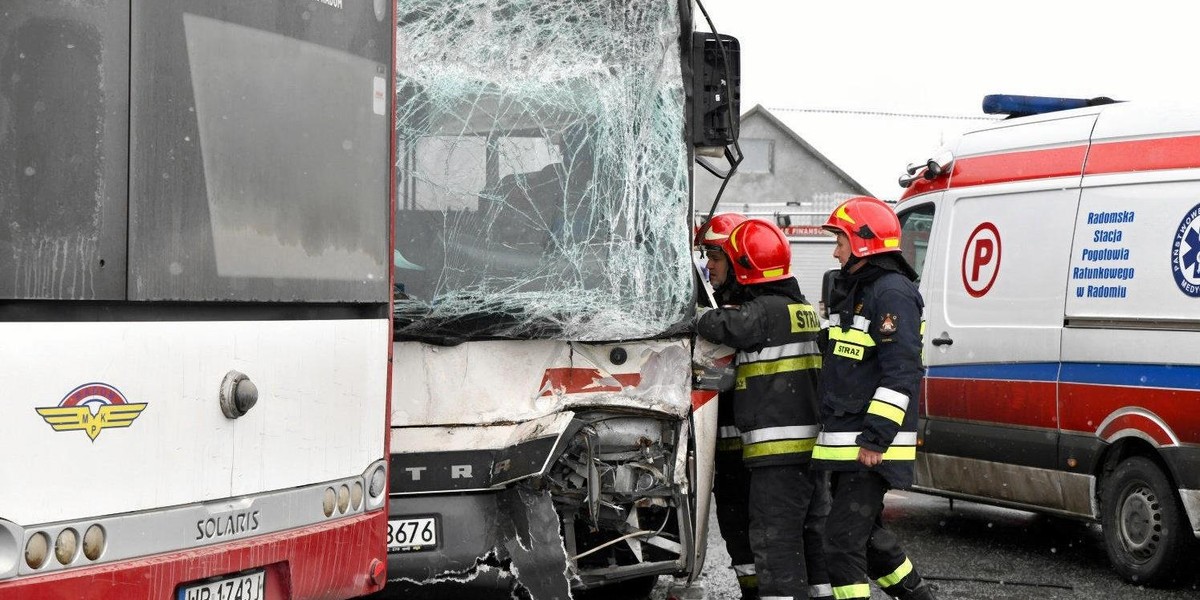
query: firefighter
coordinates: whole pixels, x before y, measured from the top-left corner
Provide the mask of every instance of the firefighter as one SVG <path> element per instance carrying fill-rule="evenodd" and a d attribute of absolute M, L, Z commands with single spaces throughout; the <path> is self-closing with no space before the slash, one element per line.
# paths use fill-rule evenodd
<path fill-rule="evenodd" d="M 915 284 L 916 274 L 900 252 L 901 227 L 893 210 L 879 199 L 855 196 L 837 207 L 823 226 L 838 237 L 834 255 L 841 264 L 828 304 L 828 327 L 820 389 L 822 430 L 813 453 L 814 465 L 831 471 L 832 507 L 825 534 L 825 551 L 834 592 L 838 599 L 869 598 L 871 578 L 890 596 L 907 600 L 922 600 L 935 598 L 889 530 L 881 522 L 885 493 L 890 489 L 906 489 L 913 483 L 917 424 L 917 394 L 922 374 L 921 318 L 923 302 Z"/>
<path fill-rule="evenodd" d="M 734 425 L 740 436 L 741 458 L 750 475 L 743 502 L 749 503 L 749 543 L 755 568 L 738 571 L 754 577 L 761 597 L 802 599 L 832 597 L 821 549 L 821 530 L 829 504 L 826 477 L 809 472 L 809 463 L 817 432 L 817 379 L 821 361 L 817 341 L 820 331 L 818 318 L 790 274 L 790 247 L 782 232 L 771 222 L 750 218 L 736 225 L 726 237 L 712 231 L 715 243 L 706 246 L 711 276 L 725 297 L 741 301 L 739 306 L 725 306 L 702 313 L 697 320 L 697 331 L 704 338 L 737 349 L 737 381 L 733 395 Z M 734 496 L 730 480 L 718 474 L 718 518 L 732 555 L 738 540 L 731 546 L 720 504 Z M 754 581 L 738 576 L 745 595 Z M 723 444 L 734 445 L 724 434 L 734 430 L 722 427 Z"/>
<path fill-rule="evenodd" d="M 740 433 L 735 424 L 733 410 L 733 391 L 721 391 L 718 396 L 718 438 L 716 442 L 713 489 L 717 520 L 741 593 L 742 600 L 753 600 L 759 598 L 753 553 L 749 539 L 749 472 L 743 463 Z M 714 216 L 700 227 L 694 243 L 706 257 L 708 277 L 718 306 L 735 306 L 742 303 L 744 289 L 733 280 L 732 272 L 721 245 L 733 227 L 746 220 L 743 215 L 736 213 L 721 213 Z"/>

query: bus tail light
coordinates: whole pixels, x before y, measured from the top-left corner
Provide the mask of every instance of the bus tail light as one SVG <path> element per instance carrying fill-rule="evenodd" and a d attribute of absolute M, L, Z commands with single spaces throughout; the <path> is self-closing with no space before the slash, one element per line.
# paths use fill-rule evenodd
<path fill-rule="evenodd" d="M 323 497 L 323 512 L 326 517 L 330 517 L 333 515 L 336 504 L 337 496 L 335 492 L 331 486 L 325 490 Z"/>
<path fill-rule="evenodd" d="M 350 491 L 347 485 L 344 484 L 339 487 L 337 494 L 337 506 L 338 512 L 344 514 L 349 507 L 350 503 Z"/>
<path fill-rule="evenodd" d="M 88 560 L 95 561 L 101 556 L 106 545 L 106 534 L 104 528 L 98 524 L 92 524 L 85 532 L 83 539 L 83 551 L 84 555 Z"/>
<path fill-rule="evenodd" d="M 58 535 L 55 541 L 54 551 L 57 561 L 64 566 L 70 564 L 75 558 L 79 549 L 79 536 L 75 529 L 69 528 L 64 528 Z"/>
<path fill-rule="evenodd" d="M 25 546 L 25 560 L 27 565 L 32 569 L 38 569 L 45 565 L 49 557 L 50 540 L 47 534 L 39 531 L 30 537 Z"/>

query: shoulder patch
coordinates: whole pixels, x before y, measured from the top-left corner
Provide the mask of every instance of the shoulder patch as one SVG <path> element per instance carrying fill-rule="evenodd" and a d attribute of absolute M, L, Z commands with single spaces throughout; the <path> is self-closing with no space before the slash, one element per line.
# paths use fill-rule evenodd
<path fill-rule="evenodd" d="M 895 333 L 897 329 L 896 321 L 898 320 L 897 316 L 891 313 L 885 313 L 880 321 L 879 328 L 879 332 L 884 335 L 890 335 Z"/>

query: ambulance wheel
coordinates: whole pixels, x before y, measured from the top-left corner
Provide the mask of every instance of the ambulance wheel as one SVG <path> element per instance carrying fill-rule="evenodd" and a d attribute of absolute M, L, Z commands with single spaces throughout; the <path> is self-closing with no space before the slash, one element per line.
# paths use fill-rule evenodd
<path fill-rule="evenodd" d="M 1128 582 L 1142 585 L 1153 586 L 1169 583 L 1176 575 L 1193 537 L 1188 520 L 1173 486 L 1156 464 L 1145 457 L 1135 456 L 1122 461 L 1102 485 L 1102 527 L 1107 554 L 1117 573 Z"/>

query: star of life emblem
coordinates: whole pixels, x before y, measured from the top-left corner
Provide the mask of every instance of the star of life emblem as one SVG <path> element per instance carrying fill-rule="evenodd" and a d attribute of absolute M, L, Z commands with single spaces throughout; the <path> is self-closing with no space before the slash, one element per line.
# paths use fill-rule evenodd
<path fill-rule="evenodd" d="M 1200 297 L 1200 203 L 1187 212 L 1176 231 L 1171 251 L 1172 267 L 1172 274 L 1179 289 L 1189 296 Z"/>

